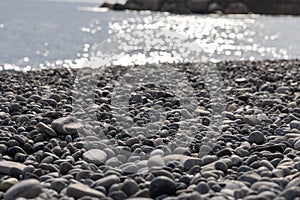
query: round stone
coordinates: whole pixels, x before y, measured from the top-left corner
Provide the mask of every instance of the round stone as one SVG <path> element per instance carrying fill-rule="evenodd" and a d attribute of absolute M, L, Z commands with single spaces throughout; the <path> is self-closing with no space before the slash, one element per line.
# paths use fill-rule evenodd
<path fill-rule="evenodd" d="M 254 131 L 250 133 L 249 138 L 249 142 L 251 143 L 255 143 L 259 145 L 264 143 L 266 139 L 262 132 L 258 131 Z"/>
<path fill-rule="evenodd" d="M 195 190 L 196 191 L 200 193 L 201 194 L 205 194 L 209 192 L 209 187 L 207 183 L 203 182 L 199 182 L 196 187 Z"/>
<path fill-rule="evenodd" d="M 175 182 L 171 179 L 167 177 L 161 176 L 154 178 L 151 182 L 149 188 L 149 193 L 152 198 L 155 198 L 159 196 L 164 194 L 169 195 L 174 195 L 176 192 L 176 186 Z"/>
<path fill-rule="evenodd" d="M 129 197 L 139 191 L 139 187 L 137 183 L 135 181 L 131 180 L 125 180 L 121 187 L 121 190 Z"/>

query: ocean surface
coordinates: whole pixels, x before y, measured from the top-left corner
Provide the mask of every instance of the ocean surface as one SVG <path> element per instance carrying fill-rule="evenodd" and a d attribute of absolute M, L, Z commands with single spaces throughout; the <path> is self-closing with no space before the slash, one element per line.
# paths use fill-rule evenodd
<path fill-rule="evenodd" d="M 178 15 L 166 13 L 128 11 L 124 12 L 111 11 L 97 7 L 104 1 L 96 0 L 0 0 L 0 70 L 6 69 L 27 70 L 42 68 L 68 66 L 73 67 L 98 66 L 102 65 L 119 64 L 124 65 L 165 62 L 199 62 L 226 60 L 240 60 L 285 59 L 300 58 L 300 17 L 284 16 L 236 15 L 223 16 L 219 15 Z"/>

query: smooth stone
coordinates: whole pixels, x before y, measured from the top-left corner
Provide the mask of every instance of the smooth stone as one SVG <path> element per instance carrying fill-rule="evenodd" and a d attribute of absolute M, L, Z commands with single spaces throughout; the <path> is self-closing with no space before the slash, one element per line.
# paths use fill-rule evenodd
<path fill-rule="evenodd" d="M 108 196 L 109 197 L 113 199 L 114 200 L 122 200 L 127 199 L 127 198 L 126 194 L 122 191 L 112 191 L 114 192 L 110 192 Z"/>
<path fill-rule="evenodd" d="M 103 150 L 97 149 L 93 149 L 89 150 L 83 154 L 83 160 L 85 160 L 87 162 L 92 163 L 98 165 L 105 163 L 106 157 L 107 159 L 107 155 Z"/>
<path fill-rule="evenodd" d="M 72 164 L 68 162 L 62 162 L 59 167 L 60 171 L 61 174 L 66 175 L 70 170 L 74 168 Z"/>
<path fill-rule="evenodd" d="M 252 126 L 259 125 L 262 123 L 254 116 L 245 116 L 247 117 L 243 117 L 245 118 L 243 119 L 245 123 L 251 125 Z"/>
<path fill-rule="evenodd" d="M 64 123 L 63 128 L 66 132 L 67 133 L 71 135 L 74 135 L 80 133 L 83 129 L 83 125 L 80 123 L 67 123 L 69 124 L 65 124 Z"/>
<path fill-rule="evenodd" d="M 221 161 L 217 161 L 215 164 L 215 169 L 220 170 L 224 172 L 226 172 L 228 170 L 228 166 L 223 162 Z"/>
<path fill-rule="evenodd" d="M 175 195 L 176 193 L 176 186 L 175 182 L 171 179 L 167 177 L 161 176 L 154 178 L 151 182 L 149 188 L 149 193 L 152 198 L 155 198 L 159 196 L 164 194 L 169 195 Z"/>
<path fill-rule="evenodd" d="M 129 197 L 133 195 L 134 194 L 139 191 L 139 187 L 137 183 L 135 181 L 131 180 L 127 180 L 129 179 L 125 180 L 121 187 L 121 190 Z"/>
<path fill-rule="evenodd" d="M 195 188 L 195 191 L 199 192 L 201 194 L 205 194 L 209 192 L 209 187 L 207 183 L 203 182 L 199 182 Z"/>
<path fill-rule="evenodd" d="M 39 122 L 37 125 L 37 129 L 41 131 L 41 132 L 46 134 L 47 135 L 52 137 L 56 137 L 57 135 L 55 131 L 49 126 L 43 123 L 44 122 Z"/>
<path fill-rule="evenodd" d="M 118 158 L 114 157 L 113 157 L 109 159 L 108 159 L 105 164 L 112 167 L 118 167 L 122 165 L 123 164 Z"/>
<path fill-rule="evenodd" d="M 102 178 L 96 181 L 95 184 L 97 186 L 102 186 L 106 188 L 107 189 L 109 189 L 113 184 L 120 183 L 121 180 L 120 179 L 117 175 L 109 175 L 109 176 Z"/>
<path fill-rule="evenodd" d="M 290 122 L 290 128 L 292 129 L 296 129 L 300 130 L 300 121 L 299 121 L 294 120 Z"/>
<path fill-rule="evenodd" d="M 186 170 L 190 170 L 192 167 L 197 166 L 201 166 L 203 164 L 202 160 L 198 158 L 189 157 L 187 158 L 186 158 L 183 164 L 184 165 L 184 169 Z"/>
<path fill-rule="evenodd" d="M 5 155 L 7 151 L 7 146 L 3 144 L 0 144 L 0 153 L 1 155 Z"/>
<path fill-rule="evenodd" d="M 23 164 L 15 162 L 9 161 L 0 161 L 0 173 L 3 174 L 9 175 L 15 177 L 17 177 L 22 174 L 23 171 L 26 166 Z"/>
<path fill-rule="evenodd" d="M 262 160 L 261 162 L 260 160 L 260 166 L 263 166 L 267 168 L 271 171 L 275 168 L 274 167 L 270 162 L 266 160 Z"/>
<path fill-rule="evenodd" d="M 161 167 L 165 165 L 165 163 L 163 159 L 160 155 L 155 155 L 157 156 L 153 156 L 149 158 L 148 163 L 148 167 L 150 168 L 154 166 L 161 166 Z"/>
<path fill-rule="evenodd" d="M 294 149 L 296 150 L 300 150 L 300 139 L 298 140 L 294 143 Z"/>
<path fill-rule="evenodd" d="M 285 198 L 287 200 L 292 200 L 298 198 L 296 197 L 300 197 L 300 187 L 298 186 L 294 186 L 289 188 L 288 188 L 283 191 L 280 195 L 281 196 Z"/>
<path fill-rule="evenodd" d="M 4 200 L 14 200 L 18 198 L 26 198 L 28 199 L 37 197 L 42 191 L 42 187 L 39 181 L 35 179 L 26 179 L 28 180 L 24 180 L 14 185 L 6 192 L 4 196 Z"/>
<path fill-rule="evenodd" d="M 201 159 L 188 156 L 179 154 L 171 154 L 173 155 L 168 155 L 163 157 L 164 160 L 166 164 L 171 161 L 179 161 L 182 165 L 183 163 L 184 168 L 187 170 L 191 169 L 193 166 L 197 165 L 201 166 L 203 163 L 203 161 Z"/>
<path fill-rule="evenodd" d="M 14 178 L 10 178 L 3 180 L 0 184 L 0 189 L 1 191 L 5 191 L 9 189 L 11 187 L 19 182 L 18 179 Z"/>
<path fill-rule="evenodd" d="M 52 189 L 59 193 L 65 188 L 66 188 L 67 184 L 67 180 L 62 178 L 58 178 L 54 179 L 51 183 L 51 187 L 50 185 L 51 189 Z"/>
<path fill-rule="evenodd" d="M 63 118 L 59 118 L 55 120 L 51 123 L 51 127 L 58 135 L 67 134 L 69 134 L 65 131 L 64 126 L 66 124 L 73 123 L 75 120 L 71 117 L 61 117 Z"/>
<path fill-rule="evenodd" d="M 300 188 L 300 177 L 298 177 L 294 179 L 289 182 L 286 187 L 287 188 L 295 186 L 299 186 Z"/>
<path fill-rule="evenodd" d="M 75 199 L 81 198 L 85 196 L 88 196 L 98 198 L 103 198 L 106 196 L 103 193 L 94 189 L 92 189 L 86 185 L 79 183 L 75 183 L 77 184 L 72 184 L 67 188 L 66 192 L 67 196 L 77 198 Z"/>
<path fill-rule="evenodd" d="M 132 162 L 128 163 L 126 163 L 121 166 L 120 167 L 124 173 L 131 174 L 132 174 L 136 173 L 139 169 L 136 163 Z"/>
<path fill-rule="evenodd" d="M 154 156 L 158 156 L 158 155 L 163 157 L 164 156 L 164 152 L 160 149 L 156 149 L 150 153 L 150 157 Z"/>
<path fill-rule="evenodd" d="M 213 149 L 209 146 L 204 144 L 205 145 L 201 145 L 199 151 L 199 158 L 203 157 L 204 156 L 209 154 L 212 150 Z"/>
<path fill-rule="evenodd" d="M 218 160 L 217 156 L 213 155 L 207 155 L 201 158 L 203 165 L 207 165 L 216 161 L 217 160 Z"/>
<path fill-rule="evenodd" d="M 273 188 L 277 190 L 279 189 L 280 191 L 280 186 L 273 182 L 263 181 L 257 181 L 259 182 L 254 182 L 256 183 L 252 184 L 251 189 L 255 190 L 259 190 L 260 188 L 265 187 L 265 186 L 269 188 Z"/>
<path fill-rule="evenodd" d="M 264 143 L 266 140 L 266 139 L 262 132 L 258 131 L 254 131 L 250 133 L 249 138 L 249 143 L 255 143 L 259 145 Z"/>
<path fill-rule="evenodd" d="M 248 182 L 248 183 L 252 184 L 260 180 L 261 178 L 257 173 L 253 172 L 250 171 L 250 172 L 243 173 L 238 179 L 240 181 Z"/>
<path fill-rule="evenodd" d="M 138 137 L 134 137 L 132 138 L 131 138 L 125 141 L 125 145 L 130 147 L 135 144 L 138 144 L 140 141 Z"/>

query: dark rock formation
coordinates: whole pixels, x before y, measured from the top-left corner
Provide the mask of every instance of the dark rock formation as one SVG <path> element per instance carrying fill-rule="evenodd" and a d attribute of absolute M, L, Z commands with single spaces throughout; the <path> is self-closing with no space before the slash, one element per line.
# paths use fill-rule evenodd
<path fill-rule="evenodd" d="M 117 10 L 146 10 L 167 12 L 181 14 L 192 14 L 196 13 L 203 14 L 213 13 L 236 14 L 243 14 L 252 13 L 259 14 L 282 15 L 300 15 L 300 0 L 129 0 L 124 4 L 113 4 L 105 3 L 100 7 L 106 7 L 110 9 Z"/>

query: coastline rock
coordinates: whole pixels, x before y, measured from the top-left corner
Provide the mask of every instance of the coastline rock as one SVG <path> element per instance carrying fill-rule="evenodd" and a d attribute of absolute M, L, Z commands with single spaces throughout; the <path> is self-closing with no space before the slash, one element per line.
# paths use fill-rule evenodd
<path fill-rule="evenodd" d="M 224 13 L 229 14 L 245 14 L 249 13 L 249 9 L 244 3 L 240 2 L 235 2 L 237 3 L 230 3 L 226 9 L 225 8 Z"/>

